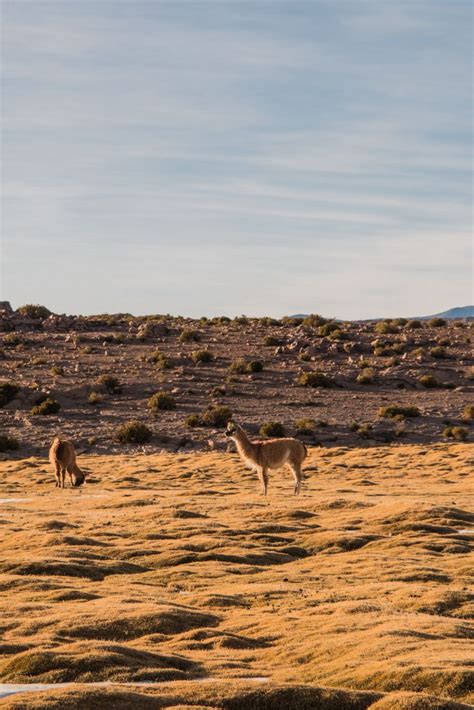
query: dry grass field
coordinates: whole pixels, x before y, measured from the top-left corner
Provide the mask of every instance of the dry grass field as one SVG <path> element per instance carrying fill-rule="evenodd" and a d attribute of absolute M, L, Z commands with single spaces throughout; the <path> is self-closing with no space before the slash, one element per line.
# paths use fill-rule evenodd
<path fill-rule="evenodd" d="M 461 442 L 428 445 L 397 445 L 369 448 L 310 449 L 302 495 L 292 497 L 292 477 L 286 470 L 271 473 L 268 498 L 261 497 L 255 474 L 245 470 L 236 455 L 217 452 L 181 454 L 82 456 L 79 461 L 91 474 L 89 483 L 82 489 L 57 490 L 45 457 L 0 462 L 1 606 L 0 680 L 4 683 L 73 683 L 56 691 L 12 695 L 1 702 L 8 708 L 214 708 L 307 709 L 436 710 L 466 707 L 473 701 L 473 598 L 470 593 L 474 520 L 472 509 L 472 447 Z M 104 686 L 80 685 L 92 682 L 110 682 Z M 136 685 L 148 681 L 162 681 L 159 685 Z"/>

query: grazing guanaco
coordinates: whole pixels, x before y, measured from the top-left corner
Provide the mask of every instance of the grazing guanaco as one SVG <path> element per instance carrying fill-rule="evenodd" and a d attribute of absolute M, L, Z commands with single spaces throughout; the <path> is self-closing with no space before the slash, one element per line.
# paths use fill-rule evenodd
<path fill-rule="evenodd" d="M 229 422 L 225 434 L 235 442 L 239 454 L 244 463 L 251 468 L 256 470 L 263 489 L 263 494 L 267 495 L 268 485 L 268 471 L 288 465 L 292 472 L 295 479 L 294 495 L 299 495 L 303 476 L 301 466 L 307 455 L 307 449 L 301 442 L 293 438 L 281 438 L 268 441 L 251 442 L 242 427 L 234 422 Z"/>
<path fill-rule="evenodd" d="M 80 469 L 76 462 L 76 454 L 73 444 L 67 440 L 62 440 L 56 435 L 51 445 L 49 452 L 49 459 L 55 470 L 56 487 L 64 488 L 66 471 L 68 472 L 70 479 L 71 487 L 78 487 L 85 483 L 87 474 Z"/>

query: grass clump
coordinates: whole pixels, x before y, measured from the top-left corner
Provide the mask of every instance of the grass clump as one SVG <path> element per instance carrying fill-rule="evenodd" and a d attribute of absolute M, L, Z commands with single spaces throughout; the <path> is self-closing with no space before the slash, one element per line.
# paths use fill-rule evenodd
<path fill-rule="evenodd" d="M 277 346 L 281 344 L 281 342 L 277 337 L 269 335 L 264 338 L 263 344 L 268 347 Z"/>
<path fill-rule="evenodd" d="M 356 380 L 359 384 L 363 384 L 365 385 L 373 383 L 375 378 L 375 374 L 373 369 L 369 367 L 365 367 L 357 376 Z"/>
<path fill-rule="evenodd" d="M 185 425 L 190 428 L 196 428 L 202 426 L 202 420 L 200 416 L 196 414 L 192 414 L 192 415 L 187 416 L 185 420 Z"/>
<path fill-rule="evenodd" d="M 442 327 L 446 326 L 446 320 L 442 318 L 438 317 L 437 317 L 428 321 L 428 325 L 431 327 Z"/>
<path fill-rule="evenodd" d="M 429 353 L 430 353 L 431 357 L 435 358 L 436 359 L 446 359 L 448 356 L 448 354 L 445 347 L 439 345 L 430 349 Z"/>
<path fill-rule="evenodd" d="M 48 397 L 42 401 L 34 406 L 31 410 L 31 415 L 36 416 L 40 415 L 42 416 L 54 414 L 58 413 L 60 411 L 61 407 L 60 403 L 50 397 Z"/>
<path fill-rule="evenodd" d="M 430 374 L 426 374 L 420 377 L 419 378 L 419 382 L 426 388 L 433 388 L 440 387 L 441 385 L 439 381 L 438 381 L 436 377 Z"/>
<path fill-rule="evenodd" d="M 100 404 L 103 400 L 103 397 L 97 392 L 93 391 L 89 393 L 88 399 L 88 403 L 92 405 L 96 405 Z"/>
<path fill-rule="evenodd" d="M 232 418 L 233 414 L 231 410 L 227 407 L 221 406 L 211 406 L 202 414 L 201 419 L 204 426 L 215 427 L 225 427 Z"/>
<path fill-rule="evenodd" d="M 192 342 L 198 342 L 201 340 L 201 336 L 199 332 L 194 330 L 183 330 L 179 336 L 179 340 L 181 343 Z"/>
<path fill-rule="evenodd" d="M 60 376 L 64 375 L 64 367 L 60 365 L 53 365 L 51 368 L 50 373 L 54 376 Z"/>
<path fill-rule="evenodd" d="M 423 326 L 421 321 L 416 319 L 411 319 L 413 320 L 410 320 L 406 323 L 405 328 L 409 330 L 421 329 Z"/>
<path fill-rule="evenodd" d="M 458 441 L 465 441 L 468 436 L 468 432 L 466 428 L 459 426 L 447 426 L 443 431 L 443 436 L 447 438 L 451 438 Z"/>
<path fill-rule="evenodd" d="M 14 437 L 6 434 L 0 434 L 0 452 L 4 452 L 12 450 L 16 450 L 19 448 L 19 444 L 18 440 Z"/>
<path fill-rule="evenodd" d="M 122 386 L 119 380 L 115 376 L 109 375 L 102 375 L 98 380 L 98 384 L 103 386 L 107 392 L 107 393 L 112 394 L 119 394 L 122 390 Z"/>
<path fill-rule="evenodd" d="M 151 411 L 155 413 L 159 411 L 170 411 L 176 409 L 176 402 L 174 397 L 166 392 L 161 391 L 154 394 L 148 401 L 148 406 Z"/>
<path fill-rule="evenodd" d="M 361 438 L 365 439 L 369 438 L 373 428 L 370 423 L 366 423 L 362 424 L 355 422 L 353 422 L 350 427 L 351 431 L 357 433 Z"/>
<path fill-rule="evenodd" d="M 23 316 L 42 320 L 47 318 L 52 314 L 50 310 L 44 306 L 35 304 L 27 304 L 17 309 L 18 312 Z"/>
<path fill-rule="evenodd" d="M 16 385 L 12 383 L 8 382 L 0 382 L 0 407 L 4 406 L 14 399 L 18 392 L 20 388 Z"/>
<path fill-rule="evenodd" d="M 119 443 L 124 444 L 130 443 L 135 444 L 140 444 L 148 442 L 152 436 L 151 430 L 144 424 L 136 420 L 131 420 L 117 427 L 115 434 L 115 438 Z"/>
<path fill-rule="evenodd" d="M 474 420 L 474 406 L 473 404 L 469 404 L 465 406 L 462 414 L 462 418 L 465 420 Z"/>
<path fill-rule="evenodd" d="M 3 341 L 3 345 L 7 347 L 12 347 L 10 348 L 16 347 L 22 344 L 22 339 L 15 333 L 10 333 L 5 336 L 5 337 Z"/>
<path fill-rule="evenodd" d="M 214 360 L 214 356 L 212 352 L 206 349 L 201 350 L 193 351 L 190 356 L 192 360 L 195 364 L 200 363 L 208 363 Z"/>
<path fill-rule="evenodd" d="M 405 406 L 397 405 L 389 405 L 379 409 L 379 415 L 384 418 L 389 418 L 401 420 L 408 418 L 414 418 L 419 417 L 421 413 L 418 407 L 409 405 Z"/>
<path fill-rule="evenodd" d="M 327 319 L 318 314 L 311 314 L 305 318 L 301 319 L 296 318 L 290 319 L 295 325 L 302 324 L 306 328 L 318 328 L 325 325 L 328 322 Z M 300 323 L 296 323 L 296 321 L 300 321 Z"/>
<path fill-rule="evenodd" d="M 279 438 L 285 436 L 285 429 L 283 425 L 279 422 L 269 422 L 262 424 L 259 430 L 260 435 L 266 438 Z"/>
<path fill-rule="evenodd" d="M 263 363 L 260 361 L 248 361 L 243 358 L 238 358 L 240 359 L 234 361 L 229 367 L 229 371 L 234 374 L 258 373 L 263 371 L 264 367 Z"/>
<path fill-rule="evenodd" d="M 317 388 L 317 387 L 328 388 L 334 386 L 334 380 L 321 372 L 305 372 L 300 375 L 298 379 L 298 384 L 301 386 Z"/>
<path fill-rule="evenodd" d="M 148 359 L 148 361 L 154 363 L 158 369 L 162 370 L 170 368 L 170 361 L 164 353 L 160 351 L 155 351 Z"/>
<path fill-rule="evenodd" d="M 320 326 L 318 330 L 318 334 L 322 337 L 327 337 L 336 332 L 336 331 L 340 331 L 339 326 L 334 322 L 327 322 Z"/>
<path fill-rule="evenodd" d="M 391 321 L 384 321 L 376 323 L 374 330 L 378 333 L 381 334 L 396 334 L 399 332 L 399 328 Z"/>
<path fill-rule="evenodd" d="M 305 435 L 310 435 L 314 434 L 316 423 L 314 419 L 302 418 L 304 419 L 297 420 L 295 424 L 298 434 Z"/>

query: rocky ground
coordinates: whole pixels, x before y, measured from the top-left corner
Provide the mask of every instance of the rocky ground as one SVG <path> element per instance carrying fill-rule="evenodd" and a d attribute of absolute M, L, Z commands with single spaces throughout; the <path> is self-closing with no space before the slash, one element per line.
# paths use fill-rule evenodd
<path fill-rule="evenodd" d="M 307 444 L 365 446 L 394 441 L 429 443 L 449 435 L 461 438 L 472 437 L 472 418 L 464 412 L 474 389 L 472 322 L 422 323 L 418 329 L 403 321 L 380 323 L 328 323 L 316 316 L 303 322 L 287 319 L 204 319 L 200 321 L 162 316 L 139 318 L 124 315 L 85 317 L 47 315 L 29 310 L 13 311 L 6 304 L 0 312 L 0 386 L 13 384 L 16 390 L 0 402 L 0 433 L 17 439 L 19 449 L 8 454 L 20 456 L 44 452 L 55 431 L 73 439 L 82 451 L 105 453 L 124 449 L 116 440 L 117 427 L 130 420 L 138 420 L 150 428 L 153 438 L 141 448 L 146 451 L 223 448 L 222 421 L 230 412 L 221 411 L 216 425 L 190 426 L 189 416 L 201 417 L 210 408 L 226 408 L 254 435 L 264 422 L 281 422 L 287 434 L 300 436 Z M 389 405 L 418 407 L 419 416 L 381 417 L 380 409 Z M 171 395 L 173 409 L 152 411 L 147 402 L 158 391 Z M 32 409 L 46 397 L 58 402 L 61 410 L 48 414 L 32 414 Z M 322 374 L 312 387 L 298 384 L 305 372 Z M 263 371 L 242 371 L 251 361 L 261 362 Z M 210 362 L 192 360 L 202 350 L 211 352 Z M 102 377 L 115 378 L 115 384 L 101 382 Z"/>
<path fill-rule="evenodd" d="M 0 462 L 0 525 L 2 544 L 0 568 L 0 678 L 3 683 L 73 683 L 65 689 L 15 695 L 2 701 L 5 707 L 21 708 L 187 708 L 239 710 L 340 710 L 460 710 L 473 700 L 472 640 L 473 636 L 472 553 L 472 446 L 462 443 L 441 443 L 428 446 L 403 445 L 361 448 L 311 448 L 301 497 L 291 496 L 292 478 L 287 470 L 272 473 L 268 498 L 261 497 L 255 474 L 245 471 L 237 455 L 218 452 L 144 455 L 81 456 L 81 465 L 92 473 L 86 487 L 57 490 L 45 457 Z M 109 681 L 110 688 L 86 684 Z M 142 686 L 145 681 L 163 685 Z"/>

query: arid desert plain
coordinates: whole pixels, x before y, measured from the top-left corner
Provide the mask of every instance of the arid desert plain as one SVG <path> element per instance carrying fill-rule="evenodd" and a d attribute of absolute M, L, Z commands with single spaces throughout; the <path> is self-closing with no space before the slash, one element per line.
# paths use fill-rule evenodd
<path fill-rule="evenodd" d="M 15 326 L 2 332 L 1 382 L 12 385 L 0 410 L 4 450 L 0 460 L 1 604 L 0 680 L 4 684 L 59 684 L 57 688 L 11 694 L 0 700 L 4 708 L 141 708 L 299 710 L 456 710 L 474 703 L 472 557 L 473 534 L 472 361 L 469 324 L 423 325 L 412 330 L 405 323 L 369 324 L 343 324 L 324 330 L 324 323 L 216 322 L 131 322 L 123 317 L 87 326 L 81 321 L 14 325 L 14 315 L 3 318 Z M 271 473 L 268 497 L 262 496 L 255 472 L 247 470 L 223 436 L 228 409 L 255 439 L 264 423 L 278 423 L 287 435 L 300 437 L 309 450 L 301 496 L 293 496 L 293 480 L 286 468 Z M 56 431 L 75 442 L 80 466 L 89 474 L 85 487 L 58 489 L 46 453 Z M 140 443 L 116 434 L 130 419 L 146 425 L 151 433 Z M 43 415 L 31 411 L 49 400 L 60 404 L 60 409 Z M 193 360 L 193 351 L 212 350 L 212 360 Z M 159 391 L 170 396 L 155 407 L 148 402 Z M 108 387 L 102 376 L 116 377 L 118 388 Z"/>

